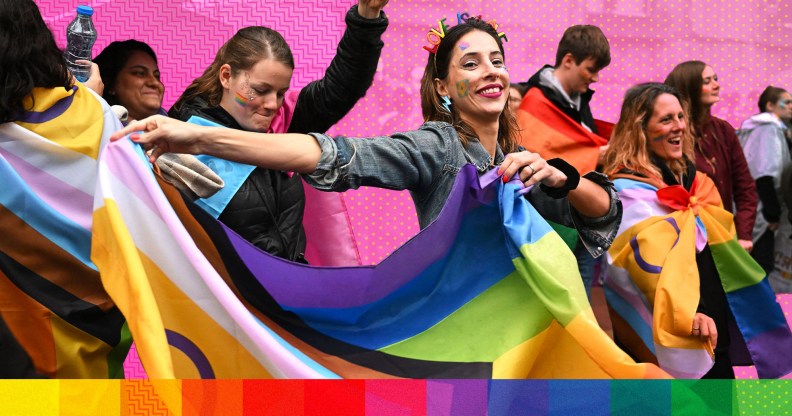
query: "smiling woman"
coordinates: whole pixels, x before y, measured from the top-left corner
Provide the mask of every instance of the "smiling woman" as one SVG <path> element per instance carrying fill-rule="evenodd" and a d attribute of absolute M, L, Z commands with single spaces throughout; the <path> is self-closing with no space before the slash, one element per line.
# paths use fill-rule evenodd
<path fill-rule="evenodd" d="M 110 105 L 120 105 L 128 109 L 130 120 L 139 120 L 155 114 L 165 114 L 161 108 L 164 92 L 164 86 L 160 79 L 160 73 L 155 53 L 150 46 L 145 43 L 136 40 L 114 41 L 104 49 L 93 61 L 100 67 L 100 72 L 105 85 L 103 97 Z"/>
<path fill-rule="evenodd" d="M 639 361 L 656 363 L 677 378 L 734 378 L 733 365 L 749 365 L 763 361 L 761 347 L 750 341 L 755 331 L 751 326 L 773 321 L 781 313 L 772 297 L 766 275 L 735 240 L 733 217 L 726 212 L 712 179 L 696 170 L 694 163 L 694 139 L 686 119 L 687 104 L 682 95 L 670 86 L 656 82 L 631 87 L 626 93 L 620 115 L 604 157 L 604 170 L 614 181 L 624 205 L 624 217 L 617 237 L 608 254 L 609 271 L 606 284 L 616 340 Z M 754 310 L 756 304 L 766 305 L 768 309 Z"/>
<path fill-rule="evenodd" d="M 669 74 L 664 82 L 677 90 L 690 107 L 690 123 L 691 131 L 697 139 L 695 143 L 695 168 L 712 178 L 724 202 L 725 210 L 734 213 L 737 232 L 741 246 L 750 252 L 753 246 L 751 234 L 756 215 L 756 206 L 758 199 L 755 185 L 751 177 L 745 157 L 734 129 L 727 121 L 711 115 L 712 106 L 721 101 L 721 80 L 711 66 L 701 61 L 687 61 L 677 65 Z"/>

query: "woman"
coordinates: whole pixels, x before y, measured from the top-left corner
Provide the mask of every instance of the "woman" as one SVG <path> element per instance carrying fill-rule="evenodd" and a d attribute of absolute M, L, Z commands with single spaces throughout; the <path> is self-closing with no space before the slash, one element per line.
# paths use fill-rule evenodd
<path fill-rule="evenodd" d="M 29 355 L 37 372 L 48 377 L 73 378 L 123 377 L 123 361 L 131 341 L 122 315 L 104 289 L 98 272 L 90 260 L 92 215 L 98 156 L 110 133 L 121 127 L 110 109 L 89 87 L 102 90 L 95 65 L 87 83 L 77 83 L 68 71 L 63 55 L 34 2 L 30 0 L 0 0 L 0 60 L 3 64 L 3 80 L 0 98 L 0 140 L 3 144 L 0 154 L 0 180 L 4 183 L 0 196 L 0 255 L 3 265 L 0 275 L 0 340 L 0 368 L 23 370 L 14 374 L 2 371 L 0 377 L 34 375 L 26 367 L 26 360 L 13 345 L 12 335 Z"/>
<path fill-rule="evenodd" d="M 664 84 L 650 83 L 636 86 L 628 90 L 605 157 L 604 169 L 614 181 L 624 206 L 624 218 L 617 237 L 608 254 L 610 268 L 606 287 L 611 308 L 616 339 L 639 361 L 657 362 L 674 377 L 695 378 L 734 378 L 733 365 L 746 365 L 730 355 L 747 344 L 756 363 L 768 358 L 755 350 L 760 342 L 750 338 L 753 334 L 747 331 L 755 319 L 765 324 L 771 321 L 769 314 L 781 321 L 785 342 L 789 342 L 789 333 L 780 310 L 769 292 L 762 292 L 750 301 L 760 300 L 769 306 L 767 310 L 750 311 L 746 319 L 744 305 L 750 307 L 736 288 L 768 286 L 764 274 L 745 251 L 736 248 L 732 216 L 725 212 L 712 180 L 704 174 L 696 172 L 692 161 L 694 141 L 689 128 L 684 100 L 676 90 Z M 734 334 L 740 334 L 741 339 L 730 348 Z M 739 328 L 740 332 L 729 332 L 730 326 Z M 711 355 L 714 348 L 714 366 Z"/>
<path fill-rule="evenodd" d="M 781 186 L 788 183 L 792 162 L 785 135 L 786 123 L 792 118 L 792 95 L 783 89 L 769 86 L 762 92 L 758 102 L 760 113 L 753 116 L 743 122 L 740 128 L 739 135 L 751 175 L 755 181 L 759 197 L 757 220 L 753 229 L 754 250 L 751 255 L 761 265 L 768 275 L 775 269 L 775 233 L 787 210 Z"/>
<path fill-rule="evenodd" d="M 341 119 L 367 91 L 373 80 L 383 43 L 380 39 L 388 24 L 382 10 L 388 0 L 362 0 L 346 14 L 347 28 L 324 78 L 311 83 L 301 90 L 289 90 L 294 64 L 290 47 L 278 32 L 265 27 L 247 27 L 240 30 L 219 50 L 212 64 L 186 90 L 170 110 L 170 116 L 184 121 L 209 122 L 235 129 L 256 132 L 285 133 L 324 132 Z M 294 261 L 305 262 L 306 238 L 303 226 L 303 212 L 307 202 L 300 178 L 285 171 L 226 164 L 222 161 L 201 159 L 225 180 L 225 189 L 211 198 L 198 200 L 198 204 L 254 245 L 274 255 Z M 338 196 L 318 195 L 312 192 L 311 197 L 320 210 L 341 204 Z M 320 254 L 321 263 L 350 261 Z"/>
<path fill-rule="evenodd" d="M 490 24 L 474 18 L 449 29 L 434 54 L 430 54 L 421 85 L 421 103 L 426 122 L 419 130 L 371 139 L 339 137 L 333 138 L 317 133 L 309 135 L 288 134 L 263 135 L 225 129 L 200 127 L 157 116 L 131 124 L 114 136 L 116 140 L 131 132 L 143 129 L 146 133 L 129 136 L 135 141 L 153 148 L 152 159 L 165 152 L 204 153 L 268 168 L 301 172 L 308 183 L 321 190 L 342 191 L 363 186 L 410 190 L 422 229 L 437 217 L 461 167 L 471 162 L 482 173 L 496 167 L 504 182 L 516 177 L 527 186 L 537 184 L 526 194 L 539 212 L 552 221 L 577 228 L 593 255 L 600 255 L 609 245 L 620 217 L 620 206 L 611 186 L 601 175 L 592 172 L 581 179 L 572 167 L 559 159 L 547 162 L 537 154 L 519 150 L 513 116 L 507 106 L 509 75 L 505 68 L 502 42 Z"/>
<path fill-rule="evenodd" d="M 161 107 L 164 94 L 164 86 L 160 79 L 160 73 L 156 55 L 149 44 L 131 39 L 124 41 L 115 41 L 108 45 L 94 60 L 99 67 L 105 86 L 103 97 L 110 105 L 121 105 L 128 111 L 129 120 L 139 120 L 155 114 L 167 114 Z"/>
<path fill-rule="evenodd" d="M 721 100 L 719 79 L 712 67 L 700 61 L 686 61 L 676 66 L 668 76 L 664 82 L 677 90 L 687 102 L 690 109 L 690 126 L 695 138 L 695 164 L 697 170 L 706 174 L 712 178 L 724 202 L 725 209 L 734 214 L 739 244 L 750 253 L 753 245 L 751 235 L 756 215 L 756 206 L 758 199 L 754 182 L 750 179 L 750 172 L 734 129 L 727 121 L 711 115 L 711 107 Z"/>

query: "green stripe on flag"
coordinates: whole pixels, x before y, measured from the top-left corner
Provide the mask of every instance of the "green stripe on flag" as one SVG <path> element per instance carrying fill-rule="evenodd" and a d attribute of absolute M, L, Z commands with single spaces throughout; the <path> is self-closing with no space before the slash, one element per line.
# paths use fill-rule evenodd
<path fill-rule="evenodd" d="M 717 269 L 723 283 L 725 292 L 728 293 L 759 283 L 766 275 L 764 271 L 753 259 L 748 252 L 743 249 L 736 240 L 731 240 L 721 244 L 710 245 L 711 252 Z"/>
<path fill-rule="evenodd" d="M 381 351 L 398 356 L 419 359 L 426 359 L 431 356 L 433 360 L 460 362 L 484 362 L 493 361 L 509 350 L 543 331 L 550 325 L 552 318 L 535 295 L 530 290 L 518 274 L 513 272 L 440 322 L 423 332 L 408 339 L 381 349 Z M 451 351 L 446 347 L 453 344 L 470 344 L 471 348 L 457 352 Z M 478 342 L 474 345 L 470 343 L 469 337 L 470 333 L 476 333 Z M 514 322 L 521 322 L 518 327 Z"/>

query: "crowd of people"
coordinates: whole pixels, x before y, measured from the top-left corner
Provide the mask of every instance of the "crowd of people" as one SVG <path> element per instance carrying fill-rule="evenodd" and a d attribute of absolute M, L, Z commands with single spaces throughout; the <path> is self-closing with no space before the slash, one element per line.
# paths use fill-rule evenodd
<path fill-rule="evenodd" d="M 561 234 L 572 235 L 570 248 L 577 257 L 582 283 L 588 294 L 620 259 L 608 249 L 641 221 L 685 211 L 687 207 L 666 205 L 661 195 L 683 189 L 691 195 L 700 195 L 711 185 L 717 190 L 700 197 L 709 204 L 734 214 L 726 222 L 743 253 L 752 255 L 767 275 L 773 272 L 775 244 L 781 222 L 788 221 L 791 169 L 789 124 L 792 120 L 792 95 L 784 89 L 769 85 L 758 99 L 759 112 L 744 121 L 738 130 L 710 112 L 720 100 L 720 84 L 714 67 L 698 60 L 680 63 L 661 81 L 636 85 L 627 91 L 615 126 L 596 120 L 590 105 L 599 73 L 611 64 L 610 46 L 604 32 L 592 25 L 575 25 L 564 31 L 553 65 L 545 65 L 524 83 L 510 78 L 502 34 L 482 18 L 462 19 L 445 32 L 427 58 L 419 98 L 425 123 L 413 130 L 375 138 L 331 137 L 324 133 L 346 115 L 365 94 L 373 81 L 388 21 L 383 10 L 388 0 L 361 0 L 345 15 L 346 30 L 325 76 L 298 90 L 289 89 L 295 62 L 288 44 L 279 32 L 260 26 L 242 28 L 220 48 L 210 66 L 196 78 L 167 112 L 162 106 L 164 88 L 155 51 L 142 41 L 114 41 L 96 56 L 93 77 L 87 82 L 106 102 L 126 109 L 126 126 L 113 134 L 113 141 L 127 137 L 146 148 L 152 163 L 166 153 L 202 154 L 237 162 L 244 168 L 216 173 L 234 190 L 226 201 L 205 203 L 216 211 L 215 217 L 260 249 L 287 260 L 305 263 L 306 235 L 302 225 L 305 202 L 303 182 L 321 191 L 336 192 L 367 186 L 410 191 L 422 230 L 438 217 L 461 166 L 473 163 L 480 174 L 495 169 L 505 182 L 517 177 L 529 190 L 524 196 Z M 3 24 L 0 57 L 7 73 L 0 104 L 0 123 L 18 122 L 34 89 L 85 89 L 70 76 L 33 0 L 0 0 L 2 21 L 14 18 L 14 26 Z M 696 273 L 686 275 L 693 293 L 666 291 L 661 283 L 653 283 L 646 298 L 657 307 L 667 292 L 685 299 L 684 307 L 673 309 L 676 335 L 702 344 L 713 350 L 714 366 L 703 377 L 734 378 L 733 365 L 741 364 L 730 356 L 730 346 L 735 345 L 734 318 L 716 262 L 726 255 L 696 243 L 680 244 L 696 262 Z M 663 363 L 663 356 L 634 343 L 615 326 L 615 341 L 637 361 Z M 643 212 L 621 202 L 637 186 L 656 191 L 660 201 Z M 25 359 L 18 368 L 10 377 L 36 374 Z M 35 33 L 42 44 L 31 49 L 18 46 L 32 41 L 19 33 Z M 0 322 L 1 336 L 13 332 Z"/>

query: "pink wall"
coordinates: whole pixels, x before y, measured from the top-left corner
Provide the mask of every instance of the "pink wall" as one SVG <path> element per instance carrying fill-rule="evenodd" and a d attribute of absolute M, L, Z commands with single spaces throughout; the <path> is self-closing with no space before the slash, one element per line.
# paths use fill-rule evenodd
<path fill-rule="evenodd" d="M 661 81 L 676 63 L 694 58 L 710 63 L 722 79 L 723 101 L 714 107 L 714 113 L 736 125 L 754 112 L 759 92 L 769 83 L 792 89 L 792 2 L 778 0 L 762 1 L 672 1 L 622 0 L 555 1 L 518 0 L 506 1 L 392 1 L 385 9 L 392 22 L 384 37 L 385 45 L 379 72 L 367 96 L 331 133 L 355 136 L 369 136 L 413 129 L 421 124 L 418 84 L 427 55 L 422 48 L 428 28 L 443 16 L 453 23 L 456 13 L 465 11 L 496 19 L 510 40 L 506 45 L 507 63 L 514 81 L 526 81 L 542 64 L 553 63 L 555 48 L 565 27 L 585 23 L 600 25 L 611 42 L 613 61 L 601 74 L 592 105 L 596 117 L 615 122 L 624 91 L 633 84 L 646 81 Z M 149 43 L 158 54 L 166 90 L 165 105 L 167 109 L 190 82 L 211 62 L 217 49 L 241 26 L 262 24 L 279 30 L 293 48 L 297 67 L 292 82 L 294 89 L 322 76 L 344 27 L 343 16 L 354 1 L 157 0 L 139 1 L 85 0 L 45 0 L 37 2 L 62 47 L 68 22 L 73 18 L 76 5 L 87 3 L 95 8 L 94 20 L 99 34 L 94 50 L 95 54 L 112 41 L 133 38 Z M 362 190 L 347 193 L 364 261 L 374 264 L 418 231 L 411 201 L 404 191 Z"/>

